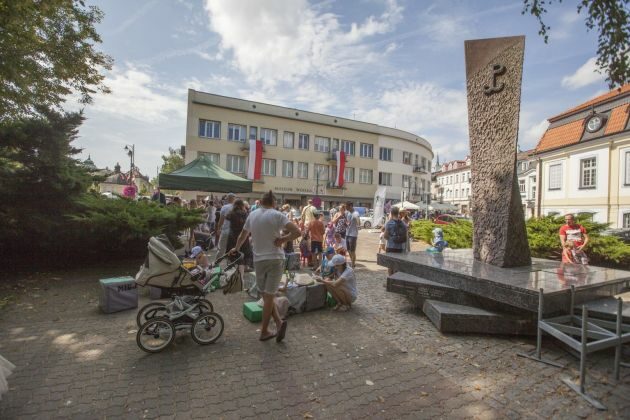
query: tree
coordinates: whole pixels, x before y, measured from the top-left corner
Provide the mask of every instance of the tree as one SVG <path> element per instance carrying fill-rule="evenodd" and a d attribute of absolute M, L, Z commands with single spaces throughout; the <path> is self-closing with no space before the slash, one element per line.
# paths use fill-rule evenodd
<path fill-rule="evenodd" d="M 585 10 L 587 14 L 585 24 L 589 31 L 597 27 L 599 33 L 598 42 L 597 59 L 596 63 L 600 70 L 607 75 L 606 81 L 611 89 L 616 86 L 620 86 L 630 81 L 630 12 L 627 7 L 627 0 L 579 0 L 577 10 L 578 14 Z M 552 4 L 555 0 L 524 0 L 523 14 L 528 13 L 536 17 L 540 25 L 539 33 L 544 39 L 546 44 L 548 41 L 548 32 L 551 28 L 544 23 L 543 17 L 547 12 L 547 7 Z"/>
<path fill-rule="evenodd" d="M 184 158 L 178 150 L 169 147 L 169 155 L 162 155 L 163 163 L 161 167 L 161 173 L 166 173 L 164 174 L 170 173 L 184 166 L 185 165 Z"/>
<path fill-rule="evenodd" d="M 111 69 L 112 58 L 95 49 L 95 44 L 100 43 L 101 39 L 94 26 L 102 20 L 103 14 L 96 6 L 85 6 L 84 0 L 0 0 L 0 120 L 12 119 L 29 114 L 36 114 L 39 110 L 48 108 L 57 109 L 69 94 L 78 94 L 81 103 L 90 103 L 95 92 L 110 92 L 102 83 L 104 76 L 99 72 L 103 69 Z"/>

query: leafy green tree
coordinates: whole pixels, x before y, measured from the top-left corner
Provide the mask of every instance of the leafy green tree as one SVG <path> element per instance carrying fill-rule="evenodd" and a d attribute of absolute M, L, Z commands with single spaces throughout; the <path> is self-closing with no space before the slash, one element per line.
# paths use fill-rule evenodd
<path fill-rule="evenodd" d="M 589 31 L 597 28 L 598 36 L 597 65 L 601 71 L 607 74 L 607 81 L 611 89 L 616 86 L 620 86 L 630 81 L 630 13 L 627 0 L 578 0 L 577 13 L 586 12 L 585 24 Z M 547 12 L 547 7 L 552 4 L 555 0 L 523 0 L 524 4 L 522 14 L 530 14 L 536 17 L 540 26 L 539 33 L 544 39 L 546 44 L 548 41 L 548 32 L 551 28 L 544 23 L 543 17 Z"/>
<path fill-rule="evenodd" d="M 86 6 L 84 0 L 0 0 L 0 121 L 34 113 L 43 108 L 58 108 L 68 95 L 76 93 L 82 103 L 91 103 L 92 95 L 98 91 L 109 92 L 108 88 L 102 84 L 104 77 L 100 70 L 111 68 L 112 58 L 94 49 L 101 39 L 94 26 L 104 18 L 101 10 L 94 6 Z"/>
<path fill-rule="evenodd" d="M 180 151 L 169 147 L 169 151 L 168 155 L 162 155 L 163 163 L 161 167 L 161 173 L 170 173 L 178 169 L 182 168 L 185 164 L 184 158 L 181 154 Z"/>
<path fill-rule="evenodd" d="M 45 242 L 53 239 L 63 222 L 64 215 L 75 207 L 75 200 L 84 193 L 93 180 L 84 167 L 73 157 L 81 151 L 72 145 L 77 135 L 78 128 L 84 119 L 82 113 L 61 114 L 54 111 L 44 111 L 37 117 L 24 118 L 0 124 L 0 213 L 0 255 L 3 247 Z"/>

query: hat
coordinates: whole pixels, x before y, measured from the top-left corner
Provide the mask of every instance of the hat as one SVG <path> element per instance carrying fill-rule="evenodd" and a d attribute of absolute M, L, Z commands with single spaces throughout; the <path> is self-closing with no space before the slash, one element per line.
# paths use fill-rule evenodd
<path fill-rule="evenodd" d="M 340 255 L 335 255 L 330 261 L 333 266 L 336 266 L 341 265 L 346 263 L 346 260 L 344 256 Z"/>
<path fill-rule="evenodd" d="M 236 194 L 235 194 L 231 192 L 227 194 L 226 197 L 228 198 L 232 197 L 236 197 Z"/>
<path fill-rule="evenodd" d="M 325 253 L 326 255 L 330 255 L 335 253 L 334 247 L 330 246 L 326 249 Z"/>
<path fill-rule="evenodd" d="M 201 247 L 202 246 L 196 246 L 192 248 L 190 256 L 192 257 L 190 258 L 195 258 L 203 251 Z"/>

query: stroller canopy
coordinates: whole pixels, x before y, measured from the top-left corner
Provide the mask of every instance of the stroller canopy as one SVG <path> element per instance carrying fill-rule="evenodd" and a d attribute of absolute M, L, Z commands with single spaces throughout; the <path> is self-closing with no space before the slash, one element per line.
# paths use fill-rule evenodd
<path fill-rule="evenodd" d="M 170 287 L 174 278 L 173 274 L 179 270 L 181 263 L 177 256 L 169 247 L 168 241 L 165 242 L 156 236 L 149 239 L 148 248 L 148 256 L 140 270 L 136 276 L 136 283 L 142 286 L 149 285 L 160 287 Z"/>

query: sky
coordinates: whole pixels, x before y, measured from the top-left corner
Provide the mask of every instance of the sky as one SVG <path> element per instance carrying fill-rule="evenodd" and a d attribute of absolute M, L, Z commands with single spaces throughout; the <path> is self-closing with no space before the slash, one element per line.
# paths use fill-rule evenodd
<path fill-rule="evenodd" d="M 263 0 L 91 0 L 106 14 L 97 28 L 104 42 L 97 47 L 114 58 L 114 65 L 104 81 L 113 93 L 94 97 L 94 102 L 83 109 L 87 118 L 76 144 L 83 148 L 82 159 L 89 155 L 99 168 L 112 168 L 118 161 L 126 171 L 130 163 L 123 146 L 134 143 L 136 151 L 135 163 L 145 175 L 155 176 L 163 154 L 185 143 L 187 89 L 191 89 L 334 115 L 406 130 L 427 139 L 442 162 L 466 157 L 468 146 L 464 40 L 515 35 L 526 35 L 519 141 L 522 150 L 533 148 L 545 130 L 550 117 L 608 90 L 603 76 L 595 71 L 596 33 L 585 28 L 583 15 L 577 15 L 577 0 L 550 5 L 546 23 L 551 27 L 548 45 L 539 36 L 536 18 L 521 14 L 522 1 L 464 0 L 419 1 L 407 0 L 355 0 L 351 1 Z M 77 104 L 67 103 L 70 110 Z"/>

